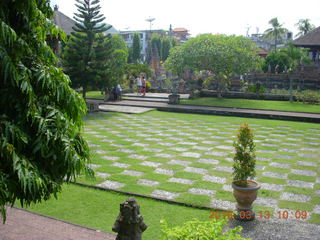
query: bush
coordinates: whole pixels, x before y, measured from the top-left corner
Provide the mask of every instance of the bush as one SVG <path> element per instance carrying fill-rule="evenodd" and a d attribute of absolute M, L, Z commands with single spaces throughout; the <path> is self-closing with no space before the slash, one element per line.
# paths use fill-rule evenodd
<path fill-rule="evenodd" d="M 253 85 L 248 85 L 247 90 L 247 92 L 252 93 L 258 94 L 262 94 L 266 92 L 266 90 L 264 86 L 259 83 L 257 83 Z"/>
<path fill-rule="evenodd" d="M 319 105 L 320 103 L 320 91 L 304 90 L 306 91 L 299 92 L 297 95 L 297 101 L 300 101 L 306 104 L 312 104 Z"/>
<path fill-rule="evenodd" d="M 228 231 L 223 231 L 225 225 L 227 221 L 225 219 L 217 221 L 216 220 L 210 221 L 199 221 L 198 219 L 194 219 L 194 220 L 186 222 L 183 226 L 177 226 L 169 229 L 167 222 L 165 220 L 161 220 L 161 228 L 162 236 L 161 240 L 228 240 L 243 240 L 248 239 L 241 237 L 238 233 L 242 232 L 242 227 L 240 226 L 237 227 Z"/>

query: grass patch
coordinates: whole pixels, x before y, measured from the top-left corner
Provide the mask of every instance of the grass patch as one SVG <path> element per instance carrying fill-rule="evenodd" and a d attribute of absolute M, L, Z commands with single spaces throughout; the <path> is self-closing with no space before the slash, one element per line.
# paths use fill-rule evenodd
<path fill-rule="evenodd" d="M 224 200 L 233 201 L 234 203 L 235 199 L 232 193 L 232 192 L 222 190 L 218 191 L 215 195 L 215 198 Z"/>
<path fill-rule="evenodd" d="M 157 186 L 158 189 L 160 189 L 171 192 L 186 192 L 189 188 L 191 186 L 184 184 L 169 182 L 164 182 L 166 183 L 162 183 Z"/>
<path fill-rule="evenodd" d="M 101 94 L 101 91 L 90 91 L 86 92 L 86 98 L 102 99 L 104 99 L 104 94 Z"/>
<path fill-rule="evenodd" d="M 103 231 L 110 232 L 115 220 L 119 213 L 119 204 L 125 201 L 130 196 L 122 194 L 83 187 L 71 184 L 62 186 L 62 192 L 58 194 L 58 199 L 53 198 L 45 202 L 31 205 L 28 210 L 63 220 L 71 222 L 92 228 L 99 229 Z M 209 220 L 208 218 L 210 214 L 208 210 L 202 210 L 185 207 L 154 200 L 137 197 L 135 197 L 140 205 L 140 210 L 145 222 L 149 227 L 143 234 L 143 239 L 158 239 L 161 234 L 159 226 L 160 219 L 166 219 L 171 226 L 181 225 L 185 222 L 196 218 L 200 220 Z"/>
<path fill-rule="evenodd" d="M 284 192 L 289 192 L 297 194 L 312 195 L 314 191 L 312 189 L 306 188 L 300 188 L 292 186 L 287 186 L 284 188 Z"/>
<path fill-rule="evenodd" d="M 181 100 L 180 103 L 183 104 L 201 105 L 210 106 L 226 107 L 239 108 L 265 109 L 284 111 L 305 112 L 320 113 L 320 106 L 314 105 L 304 104 L 300 102 L 278 101 L 264 100 L 242 99 L 237 99 L 215 98 L 211 98 L 206 97 L 202 98 L 184 100 Z"/>
<path fill-rule="evenodd" d="M 144 175 L 141 178 L 150 180 L 157 181 L 161 182 L 166 181 L 170 178 L 172 177 L 167 175 L 162 174 L 152 173 L 148 173 Z"/>
<path fill-rule="evenodd" d="M 139 177 L 134 176 L 130 176 L 121 174 L 114 174 L 107 178 L 109 180 L 111 180 L 123 183 L 129 184 L 136 183 L 139 178 Z"/>
<path fill-rule="evenodd" d="M 268 198 L 272 198 L 279 199 L 280 197 L 280 192 L 273 191 L 262 189 L 259 190 L 259 195 L 262 197 Z"/>
<path fill-rule="evenodd" d="M 267 177 L 259 177 L 259 182 L 268 183 L 272 183 L 282 185 L 286 184 L 286 180 L 284 179 L 271 178 Z"/>
<path fill-rule="evenodd" d="M 202 175 L 200 174 L 193 173 L 187 172 L 178 172 L 174 174 L 174 177 L 178 178 L 182 178 L 196 180 L 200 180 L 202 179 Z"/>
<path fill-rule="evenodd" d="M 313 223 L 320 224 L 320 214 L 312 214 L 310 220 L 309 218 L 309 222 Z"/>
<path fill-rule="evenodd" d="M 303 211 L 307 211 L 309 212 L 313 210 L 313 206 L 309 203 L 293 202 L 294 201 L 279 200 L 278 203 L 279 208 L 284 209 L 289 209 Z"/>
<path fill-rule="evenodd" d="M 196 181 L 196 182 L 192 184 L 192 188 L 201 188 L 205 189 L 214 190 L 220 191 L 222 189 L 222 185 L 220 184 L 204 181 Z"/>
<path fill-rule="evenodd" d="M 178 197 L 174 199 L 177 201 L 183 202 L 199 206 L 209 206 L 211 198 L 209 196 L 201 195 L 196 195 L 187 193 L 183 193 Z"/>
<path fill-rule="evenodd" d="M 290 169 L 282 168 L 280 168 L 269 166 L 265 168 L 264 171 L 269 172 L 285 173 L 289 173 L 291 172 Z"/>
<path fill-rule="evenodd" d="M 288 179 L 293 180 L 297 180 L 311 182 L 315 182 L 316 178 L 317 177 L 309 176 L 305 176 L 294 174 L 289 174 L 288 177 Z"/>
<path fill-rule="evenodd" d="M 154 190 L 154 188 L 149 186 L 145 186 L 134 184 L 129 184 L 131 185 L 127 185 L 119 189 L 119 190 L 127 192 L 140 194 L 143 195 L 151 195 L 151 194 Z"/>

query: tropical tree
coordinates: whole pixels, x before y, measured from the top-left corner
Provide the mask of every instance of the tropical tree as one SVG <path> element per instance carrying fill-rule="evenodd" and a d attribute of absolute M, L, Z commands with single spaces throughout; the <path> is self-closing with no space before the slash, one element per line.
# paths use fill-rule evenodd
<path fill-rule="evenodd" d="M 248 39 L 243 37 L 207 34 L 203 34 L 189 40 L 185 43 L 179 46 L 177 46 L 171 49 L 169 56 L 165 63 L 165 67 L 172 72 L 181 76 L 186 70 L 197 71 L 207 71 L 211 73 L 212 79 L 218 83 L 218 89 L 220 96 L 222 91 L 226 86 L 230 78 L 234 74 L 243 74 L 252 70 L 259 69 L 262 61 L 256 52 L 257 46 Z"/>
<path fill-rule="evenodd" d="M 280 24 L 277 18 L 273 18 L 269 21 L 269 25 L 270 23 L 272 27 L 268 29 L 264 32 L 265 37 L 269 38 L 274 39 L 275 43 L 274 41 L 275 51 L 278 43 L 282 41 L 279 40 L 283 40 L 284 34 L 288 32 L 289 31 L 285 28 L 284 28 L 282 24 Z"/>
<path fill-rule="evenodd" d="M 133 40 L 132 39 L 132 44 L 130 52 L 131 52 L 131 59 L 133 63 L 136 63 L 140 61 L 141 57 L 141 50 L 142 46 L 141 45 L 141 41 L 139 33 L 134 33 Z"/>
<path fill-rule="evenodd" d="M 309 19 L 300 19 L 295 25 L 295 27 L 296 25 L 299 31 L 296 35 L 296 37 L 304 36 L 305 35 L 309 32 L 315 28 L 316 27 L 312 24 L 311 24 Z"/>
<path fill-rule="evenodd" d="M 113 87 L 121 81 L 122 77 L 125 73 L 129 54 L 128 49 L 125 42 L 120 35 L 113 35 L 110 40 L 110 49 L 109 47 L 110 52 L 108 58 L 103 67 L 104 69 L 104 74 L 101 74 L 102 78 L 97 81 L 97 86 L 100 86 L 100 89 L 104 89 L 106 97 Z"/>
<path fill-rule="evenodd" d="M 75 13 L 74 19 L 76 22 L 73 28 L 74 32 L 68 43 L 64 56 L 64 61 L 63 62 L 66 72 L 70 77 L 74 87 L 82 87 L 83 92 L 83 96 L 85 99 L 88 86 L 96 81 L 103 78 L 101 69 L 97 69 L 97 66 L 103 66 L 107 59 L 109 50 L 107 45 L 104 40 L 108 37 L 102 34 L 112 26 L 100 23 L 106 19 L 100 12 L 101 7 L 99 5 L 100 0 L 76 0 L 77 3 L 78 13 Z"/>
<path fill-rule="evenodd" d="M 6 204 L 13 204 L 17 199 L 23 206 L 49 199 L 52 195 L 56 197 L 64 181 L 69 182 L 84 169 L 90 174 L 90 170 L 85 165 L 89 157 L 89 153 L 87 144 L 80 134 L 82 123 L 82 118 L 86 111 L 85 101 L 69 86 L 70 80 L 57 66 L 59 61 L 46 42 L 47 33 L 55 37 L 59 35 L 65 39 L 65 34 L 50 22 L 53 13 L 49 5 L 49 1 L 19 1 L 1 0 L 0 5 L 0 138 L 0 208 L 4 222 L 6 214 L 5 210 Z"/>

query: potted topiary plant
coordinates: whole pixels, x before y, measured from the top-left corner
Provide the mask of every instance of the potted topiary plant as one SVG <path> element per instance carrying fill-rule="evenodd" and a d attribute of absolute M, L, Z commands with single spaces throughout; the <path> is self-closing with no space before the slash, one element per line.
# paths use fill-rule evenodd
<path fill-rule="evenodd" d="M 257 192 L 260 187 L 258 183 L 254 181 L 248 179 L 250 178 L 252 179 L 255 175 L 255 145 L 253 141 L 253 135 L 252 131 L 247 124 L 241 125 L 238 133 L 237 138 L 234 143 L 235 151 L 233 170 L 233 181 L 232 185 L 233 189 L 233 194 L 236 199 L 237 203 L 237 212 L 234 217 L 239 220 L 248 221 L 255 219 L 255 214 L 251 206 L 253 202 L 257 196 Z"/>

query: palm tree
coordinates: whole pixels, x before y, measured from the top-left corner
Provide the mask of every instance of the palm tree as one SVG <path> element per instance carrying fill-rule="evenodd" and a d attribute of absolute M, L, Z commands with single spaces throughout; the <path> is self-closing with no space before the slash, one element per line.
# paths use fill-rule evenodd
<path fill-rule="evenodd" d="M 276 52 L 276 47 L 279 39 L 283 38 L 283 35 L 289 31 L 287 29 L 282 27 L 282 24 L 280 24 L 277 18 L 274 18 L 269 21 L 269 24 L 273 25 L 272 26 L 272 27 L 268 29 L 264 32 L 265 37 L 270 38 L 275 40 L 275 50 Z"/>
<path fill-rule="evenodd" d="M 312 24 L 311 24 L 309 19 L 300 19 L 295 25 L 295 27 L 296 25 L 299 31 L 297 35 L 295 36 L 298 37 L 303 36 L 307 34 L 309 32 L 315 28 L 316 27 Z"/>

